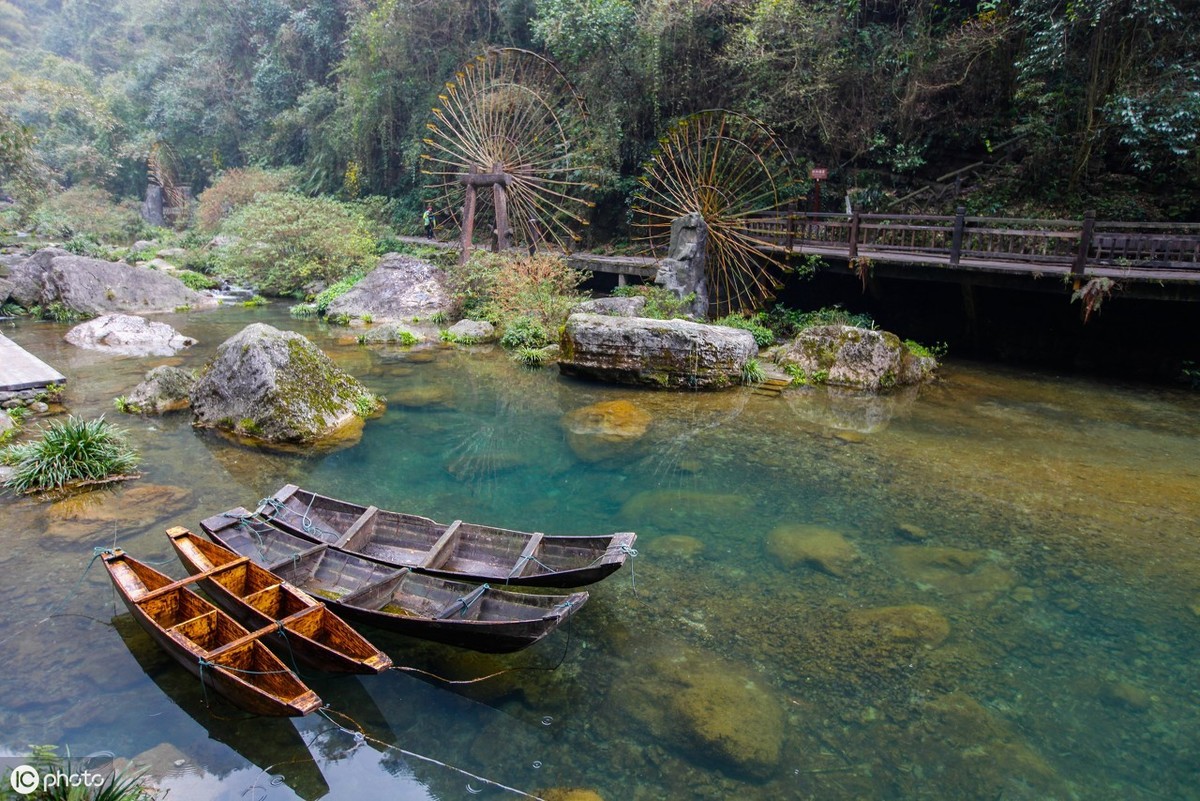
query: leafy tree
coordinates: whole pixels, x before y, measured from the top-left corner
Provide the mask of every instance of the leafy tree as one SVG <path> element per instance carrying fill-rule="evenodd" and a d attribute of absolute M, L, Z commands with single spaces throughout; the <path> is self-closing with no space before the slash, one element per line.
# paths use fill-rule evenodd
<path fill-rule="evenodd" d="M 234 213 L 223 225 L 222 230 L 232 240 L 220 249 L 218 257 L 223 271 L 249 283 L 261 292 L 277 295 L 293 294 L 312 282 L 331 283 L 366 271 L 375 260 L 375 241 L 366 222 L 350 207 L 328 198 L 312 198 L 290 193 L 264 194 Z"/>

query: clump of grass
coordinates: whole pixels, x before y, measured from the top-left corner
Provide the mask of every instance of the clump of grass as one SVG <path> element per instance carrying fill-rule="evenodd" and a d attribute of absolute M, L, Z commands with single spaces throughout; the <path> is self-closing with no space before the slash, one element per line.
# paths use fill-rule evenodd
<path fill-rule="evenodd" d="M 303 303 L 290 306 L 289 313 L 291 317 L 302 319 L 317 317 L 319 313 L 318 306 L 314 303 Z"/>
<path fill-rule="evenodd" d="M 0 460 L 17 468 L 4 486 L 21 493 L 29 493 L 57 489 L 76 482 L 97 483 L 131 473 L 138 464 L 138 455 L 126 442 L 121 431 L 101 417 L 90 421 L 72 416 L 65 420 L 54 421 L 44 428 L 40 438 L 29 442 L 9 446 L 0 452 Z"/>
<path fill-rule="evenodd" d="M 471 345 L 478 344 L 477 338 L 465 335 L 456 334 L 448 329 L 442 329 L 439 333 L 440 340 L 447 343 L 463 345 Z"/>
<path fill-rule="evenodd" d="M 241 303 L 242 306 L 248 308 L 252 308 L 264 306 L 268 304 L 267 299 L 261 296 L 256 294 L 249 299 Z"/>
<path fill-rule="evenodd" d="M 550 359 L 548 351 L 542 348 L 526 347 L 519 347 L 514 350 L 512 354 L 513 359 L 524 366 L 531 368 L 539 368 L 544 366 Z"/>
<path fill-rule="evenodd" d="M 742 383 L 748 385 L 763 383 L 766 379 L 766 372 L 757 358 L 749 358 L 742 369 Z"/>
<path fill-rule="evenodd" d="M 356 416 L 365 419 L 376 413 L 385 402 L 383 398 L 370 392 L 357 396 L 354 403 Z"/>

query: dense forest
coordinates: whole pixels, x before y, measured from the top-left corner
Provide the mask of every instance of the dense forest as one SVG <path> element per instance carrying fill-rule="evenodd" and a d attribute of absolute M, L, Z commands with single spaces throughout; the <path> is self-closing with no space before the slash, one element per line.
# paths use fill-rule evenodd
<path fill-rule="evenodd" d="M 591 111 L 590 150 L 600 167 L 596 235 L 620 237 L 640 167 L 672 121 L 704 109 L 721 108 L 750 114 L 770 126 L 800 169 L 827 166 L 826 207 L 841 210 L 847 194 L 859 208 L 947 211 L 960 203 L 976 214 L 1074 216 L 1093 208 L 1102 219 L 1200 220 L 1200 9 L 1189 0 L 370 0 L 0 0 L 0 173 L 6 195 L 27 211 L 60 189 L 89 185 L 128 199 L 142 196 L 155 155 L 167 144 L 180 180 L 199 192 L 233 167 L 291 168 L 293 185 L 308 193 L 342 197 L 387 196 L 397 219 L 415 221 L 422 198 L 421 144 L 431 105 L 460 65 L 492 45 L 524 48 L 552 58 Z M 969 164 L 953 193 L 914 192 Z"/>

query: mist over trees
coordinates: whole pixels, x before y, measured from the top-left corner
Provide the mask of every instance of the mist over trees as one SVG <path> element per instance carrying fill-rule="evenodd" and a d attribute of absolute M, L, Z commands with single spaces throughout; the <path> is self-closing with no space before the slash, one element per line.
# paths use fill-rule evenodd
<path fill-rule="evenodd" d="M 1200 14 L 1193 0 L 380 0 L 0 0 L 0 179 L 8 196 L 30 202 L 55 187 L 91 184 L 119 196 L 137 197 L 145 190 L 147 158 L 157 142 L 170 143 L 180 179 L 199 191 L 231 167 L 293 168 L 297 186 L 313 194 L 398 197 L 398 208 L 416 209 L 423 191 L 419 157 L 425 124 L 446 82 L 463 63 L 492 45 L 525 48 L 553 58 L 589 107 L 595 155 L 603 170 L 599 197 L 600 233 L 618 232 L 641 165 L 672 121 L 707 108 L 723 108 L 753 115 L 770 125 L 800 167 L 829 166 L 828 200 L 840 210 L 844 191 L 865 209 L 882 209 L 941 175 L 977 161 L 987 163 L 960 195 L 926 209 L 945 212 L 960 202 L 979 214 L 1075 215 L 1087 207 L 1110 219 L 1200 219 Z"/>

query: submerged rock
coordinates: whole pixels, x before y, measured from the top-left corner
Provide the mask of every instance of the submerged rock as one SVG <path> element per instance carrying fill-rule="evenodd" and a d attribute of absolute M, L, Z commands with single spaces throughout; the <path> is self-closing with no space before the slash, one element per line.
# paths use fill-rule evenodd
<path fill-rule="evenodd" d="M 945 595 L 957 597 L 969 602 L 986 602 L 1016 585 L 1016 575 L 990 560 L 989 554 L 985 551 L 915 545 L 898 545 L 891 548 L 890 552 L 901 574 L 921 587 L 935 589 Z"/>
<path fill-rule="evenodd" d="M 191 393 L 191 404 L 198 425 L 218 428 L 262 441 L 306 443 L 325 438 L 378 406 L 378 401 L 359 381 L 341 370 L 304 336 L 256 322 L 221 344 Z"/>
<path fill-rule="evenodd" d="M 387 323 L 372 328 L 361 335 L 360 341 L 365 344 L 388 344 L 412 342 L 416 344 L 425 340 L 425 336 L 421 333 L 406 325 L 395 323 Z"/>
<path fill-rule="evenodd" d="M 159 366 L 147 372 L 143 380 L 125 399 L 131 413 L 158 414 L 186 409 L 190 404 L 190 394 L 197 381 L 197 377 L 194 372 L 173 366 Z"/>
<path fill-rule="evenodd" d="M 75 255 L 61 249 L 45 248 L 12 268 L 12 299 L 26 308 L 36 305 L 47 306 L 56 302 L 80 314 L 97 315 L 113 312 L 155 313 L 173 311 L 184 306 L 194 309 L 216 307 L 216 300 L 189 289 L 177 279 L 159 271 Z"/>
<path fill-rule="evenodd" d="M 894 387 L 920 383 L 932 379 L 937 368 L 936 358 L 915 356 L 900 339 L 893 333 L 849 326 L 831 325 L 810 328 L 803 331 L 790 343 L 774 350 L 771 357 L 782 367 L 793 366 L 804 372 L 810 382 L 850 387 L 873 392 L 890 390 Z"/>
<path fill-rule="evenodd" d="M 727 773 L 763 780 L 775 771 L 781 757 L 785 733 L 782 703 L 758 676 L 710 654 L 675 650 L 674 655 L 653 660 L 651 677 L 641 680 L 632 677 L 621 685 L 620 698 L 615 700 L 618 714 L 631 717 L 666 744 L 674 747 L 690 759 L 708 760 Z"/>
<path fill-rule="evenodd" d="M 47 541 L 62 540 L 79 543 L 112 540 L 114 534 L 128 534 L 131 525 L 144 528 L 182 513 L 191 506 L 193 495 L 191 490 L 176 486 L 135 483 L 124 487 L 75 495 L 53 503 L 48 509 Z"/>
<path fill-rule="evenodd" d="M 195 344 L 197 340 L 183 335 L 165 323 L 150 321 L 142 317 L 123 314 L 106 314 L 75 326 L 63 338 L 68 342 L 82 348 L 115 354 L 140 357 L 149 355 L 168 356 Z"/>
<path fill-rule="evenodd" d="M 936 646 L 940 644 L 949 636 L 950 626 L 945 616 L 935 609 L 922 605 L 912 604 L 908 605 L 853 610 L 847 614 L 847 620 L 854 635 L 865 640 L 872 640 L 890 643 Z"/>
<path fill-rule="evenodd" d="M 377 267 L 347 292 L 329 304 L 328 314 L 332 316 L 344 314 L 354 317 L 369 315 L 376 321 L 410 320 L 415 317 L 427 317 L 439 312 L 448 312 L 452 305 L 452 299 L 446 287 L 446 277 L 443 270 L 428 262 L 406 255 L 393 253 L 383 256 Z"/>
<path fill-rule="evenodd" d="M 559 369 L 565 375 L 583 377 L 604 381 L 669 389 L 721 389 L 740 385 L 746 363 L 758 354 L 758 347 L 749 331 L 685 321 L 619 317 L 580 313 L 570 315 L 564 328 L 560 343 Z"/>
<path fill-rule="evenodd" d="M 628 452 L 632 446 L 646 434 L 651 420 L 649 414 L 627 399 L 601 402 L 577 409 L 563 416 L 561 420 L 569 447 L 580 459 L 590 462 L 602 461 Z"/>
<path fill-rule="evenodd" d="M 844 577 L 860 558 L 859 550 L 838 531 L 817 525 L 803 524 L 778 526 L 769 533 L 767 541 L 767 549 L 784 567 L 791 568 L 798 564 L 804 564 L 837 577 Z"/>

